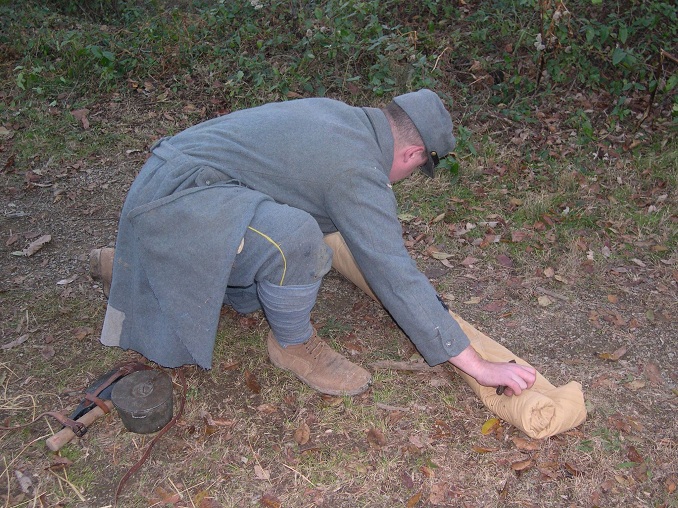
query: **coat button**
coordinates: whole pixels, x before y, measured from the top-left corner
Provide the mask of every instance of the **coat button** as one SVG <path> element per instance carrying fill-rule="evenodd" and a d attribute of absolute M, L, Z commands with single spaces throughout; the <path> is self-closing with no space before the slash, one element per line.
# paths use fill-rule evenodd
<path fill-rule="evenodd" d="M 447 346 L 449 347 L 453 344 L 451 342 L 447 342 L 446 345 Z"/>

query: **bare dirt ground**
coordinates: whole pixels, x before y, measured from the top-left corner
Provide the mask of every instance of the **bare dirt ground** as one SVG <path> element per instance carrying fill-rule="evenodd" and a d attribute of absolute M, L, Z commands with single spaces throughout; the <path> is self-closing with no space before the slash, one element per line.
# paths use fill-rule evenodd
<path fill-rule="evenodd" d="M 342 506 L 678 506 L 676 362 L 678 275 L 675 263 L 597 264 L 590 272 L 572 270 L 564 283 L 544 275 L 544 266 L 522 271 L 487 263 L 465 266 L 459 262 L 473 251 L 462 252 L 449 268 L 426 256 L 416 243 L 412 255 L 460 315 L 534 365 L 556 386 L 575 379 L 583 385 L 590 417 L 577 429 L 537 443 L 505 423 L 483 434 L 482 425 L 493 416 L 462 381 L 446 368 L 414 373 L 375 369 L 375 387 L 356 398 L 321 397 L 267 361 L 264 345 L 267 326 L 260 312 L 244 317 L 224 308 L 215 363 L 211 371 L 188 368 L 186 411 L 175 427 L 159 441 L 145 465 L 123 489 L 120 506 Z M 0 417 L 3 425 L 28 421 L 42 411 L 74 408 L 85 385 L 119 361 L 137 356 L 101 346 L 98 339 L 106 304 L 100 285 L 88 276 L 89 249 L 114 244 L 118 214 L 126 192 L 152 141 L 167 131 L 144 102 L 111 102 L 89 112 L 91 122 L 106 121 L 105 130 L 121 129 L 129 137 L 117 150 L 56 167 L 47 154 L 36 154 L 32 168 L 11 168 L 12 136 L 1 138 L 0 167 L 5 167 L 2 186 L 0 327 L 2 403 Z M 115 413 L 101 420 L 87 435 L 56 454 L 47 451 L 42 441 L 59 427 L 42 420 L 25 430 L 0 433 L 3 461 L 3 506 L 109 506 L 121 476 L 138 460 L 151 437 L 128 433 Z M 313 318 L 324 337 L 365 367 L 380 359 L 410 360 L 417 352 L 384 311 L 333 271 L 326 279 Z M 52 239 L 31 256 L 12 255 L 45 234 Z M 405 238 L 413 238 L 427 226 L 410 225 Z M 181 389 L 176 372 L 172 372 L 178 405 Z M 550 294 L 550 305 L 540 305 L 538 297 Z"/>

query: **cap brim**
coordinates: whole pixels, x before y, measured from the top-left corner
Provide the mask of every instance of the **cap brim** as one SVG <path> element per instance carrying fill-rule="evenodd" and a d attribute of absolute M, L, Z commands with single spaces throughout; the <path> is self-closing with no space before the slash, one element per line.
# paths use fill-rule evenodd
<path fill-rule="evenodd" d="M 427 162 L 424 165 L 420 166 L 421 171 L 427 176 L 430 178 L 434 178 L 435 174 L 435 168 L 434 163 L 431 156 L 429 154 Z"/>

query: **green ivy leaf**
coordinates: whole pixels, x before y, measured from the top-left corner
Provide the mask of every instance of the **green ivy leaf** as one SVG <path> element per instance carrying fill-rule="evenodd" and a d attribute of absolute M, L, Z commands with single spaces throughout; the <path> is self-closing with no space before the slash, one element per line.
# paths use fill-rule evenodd
<path fill-rule="evenodd" d="M 619 41 L 623 44 L 625 44 L 628 38 L 628 29 L 626 25 L 622 25 L 619 29 Z"/>
<path fill-rule="evenodd" d="M 619 64 L 626 58 L 627 54 L 625 51 L 620 48 L 615 48 L 614 53 L 613 51 L 612 59 L 613 65 L 617 65 Z"/>

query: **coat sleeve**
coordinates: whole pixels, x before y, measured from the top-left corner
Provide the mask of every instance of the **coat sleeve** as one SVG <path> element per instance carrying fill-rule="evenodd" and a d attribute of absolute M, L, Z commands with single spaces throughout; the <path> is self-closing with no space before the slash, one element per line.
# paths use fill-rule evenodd
<path fill-rule="evenodd" d="M 467 336 L 438 300 L 436 291 L 424 274 L 420 272 L 406 250 L 402 237 L 402 228 L 398 220 L 395 196 L 383 172 L 374 167 L 370 170 L 348 170 L 335 179 L 326 197 L 326 207 L 336 227 L 343 237 L 372 290 L 395 320 L 412 341 L 429 365 L 440 364 L 461 353 L 470 344 Z"/>

